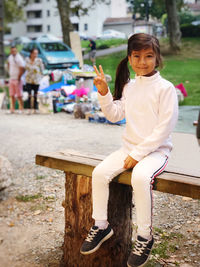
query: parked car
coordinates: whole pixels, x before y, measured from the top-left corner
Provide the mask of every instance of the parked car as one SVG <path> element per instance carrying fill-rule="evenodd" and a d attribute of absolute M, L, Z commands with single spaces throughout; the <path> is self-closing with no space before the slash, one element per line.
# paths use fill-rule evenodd
<path fill-rule="evenodd" d="M 192 25 L 196 26 L 200 25 L 200 20 L 195 21 L 191 22 Z"/>
<path fill-rule="evenodd" d="M 88 37 L 86 33 L 82 32 L 79 32 L 80 39 L 83 40 L 88 40 L 89 37 Z"/>
<path fill-rule="evenodd" d="M 38 48 L 38 56 L 42 59 L 46 69 L 65 69 L 70 67 L 75 66 L 79 67 L 79 62 L 75 55 L 72 51 L 67 45 L 60 41 L 55 39 L 50 39 L 46 36 L 42 36 L 32 41 L 26 45 L 25 45 L 21 51 L 21 53 L 24 57 L 28 57 L 30 55 L 30 51 L 34 48 Z"/>
<path fill-rule="evenodd" d="M 32 41 L 31 40 L 31 39 L 25 36 L 22 36 L 14 38 L 11 44 L 12 45 L 16 45 L 23 44 L 21 45 L 27 44 Z"/>
<path fill-rule="evenodd" d="M 127 37 L 125 33 L 110 29 L 103 31 L 101 35 L 97 36 L 97 39 L 110 39 L 114 38 L 115 39 L 126 39 Z"/>
<path fill-rule="evenodd" d="M 4 46 L 10 46 L 11 45 L 11 41 L 9 40 L 4 39 L 3 42 Z"/>

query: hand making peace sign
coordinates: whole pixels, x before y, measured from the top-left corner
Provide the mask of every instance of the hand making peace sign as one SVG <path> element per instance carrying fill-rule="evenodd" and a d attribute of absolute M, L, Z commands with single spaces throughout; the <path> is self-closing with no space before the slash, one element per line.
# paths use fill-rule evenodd
<path fill-rule="evenodd" d="M 108 87 L 105 76 L 103 70 L 102 66 L 100 64 L 99 68 L 99 72 L 96 66 L 94 66 L 94 69 L 97 75 L 97 76 L 94 80 L 94 85 L 96 86 L 99 93 L 104 96 L 105 95 L 108 93 Z"/>

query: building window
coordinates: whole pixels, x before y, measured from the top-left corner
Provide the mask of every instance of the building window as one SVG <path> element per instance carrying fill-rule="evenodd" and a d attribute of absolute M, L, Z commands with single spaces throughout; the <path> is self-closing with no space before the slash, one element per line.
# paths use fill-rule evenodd
<path fill-rule="evenodd" d="M 27 28 L 27 32 L 32 33 L 42 32 L 42 25 L 28 25 Z"/>
<path fill-rule="evenodd" d="M 75 31 L 79 31 L 79 24 L 78 23 L 74 23 L 73 26 L 73 30 Z"/>
<path fill-rule="evenodd" d="M 4 34 L 11 34 L 11 28 L 7 26 L 4 28 Z"/>
<path fill-rule="evenodd" d="M 41 0 L 34 0 L 34 3 L 41 3 L 43 1 Z"/>
<path fill-rule="evenodd" d="M 50 17 L 50 10 L 47 10 L 47 17 Z"/>
<path fill-rule="evenodd" d="M 88 29 L 88 24 L 86 24 L 88 23 L 84 24 L 84 31 L 87 31 Z"/>
<path fill-rule="evenodd" d="M 47 25 L 47 32 L 50 32 L 51 28 L 50 25 Z"/>
<path fill-rule="evenodd" d="M 37 18 L 42 18 L 42 11 L 41 10 L 37 10 L 35 11 L 28 11 L 27 13 L 27 17 L 28 19 Z"/>

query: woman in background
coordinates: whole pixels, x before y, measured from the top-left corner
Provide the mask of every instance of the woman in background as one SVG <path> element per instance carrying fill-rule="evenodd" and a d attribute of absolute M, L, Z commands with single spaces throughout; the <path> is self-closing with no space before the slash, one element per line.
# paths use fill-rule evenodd
<path fill-rule="evenodd" d="M 33 113 L 36 113 L 38 109 L 37 97 L 38 93 L 39 86 L 40 80 L 41 82 L 42 75 L 44 68 L 42 60 L 39 58 L 38 57 L 38 50 L 35 48 L 33 48 L 30 53 L 30 57 L 27 57 L 26 60 L 25 68 L 26 72 L 26 90 L 28 93 L 28 114 L 32 113 L 31 112 L 31 108 L 34 108 L 33 109 Z M 34 92 L 34 102 L 33 107 L 32 107 L 31 103 L 31 99 L 32 91 Z"/>

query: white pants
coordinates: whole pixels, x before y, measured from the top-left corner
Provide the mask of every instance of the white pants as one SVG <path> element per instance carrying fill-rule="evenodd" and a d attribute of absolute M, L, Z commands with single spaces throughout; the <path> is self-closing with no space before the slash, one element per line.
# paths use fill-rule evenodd
<path fill-rule="evenodd" d="M 159 152 L 153 152 L 140 161 L 138 163 L 133 169 L 132 174 L 131 183 L 133 188 L 136 211 L 137 225 L 138 227 L 137 234 L 145 237 L 151 235 L 152 229 L 152 189 L 152 185 L 154 181 L 154 177 L 159 174 L 163 171 L 167 164 L 168 158 L 164 155 Z M 107 220 L 107 210 L 109 194 L 109 184 L 113 178 L 124 171 L 124 161 L 128 155 L 121 149 L 111 154 L 106 158 L 93 170 L 92 179 L 92 186 L 93 208 L 93 213 L 92 217 L 96 220 Z"/>

